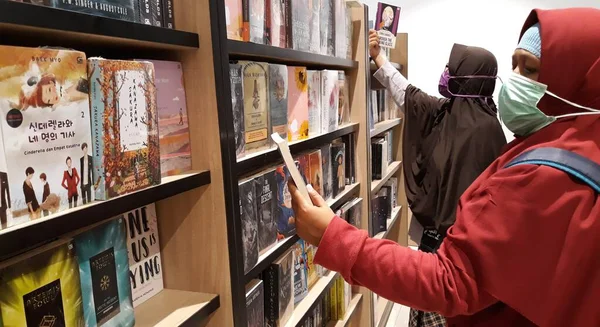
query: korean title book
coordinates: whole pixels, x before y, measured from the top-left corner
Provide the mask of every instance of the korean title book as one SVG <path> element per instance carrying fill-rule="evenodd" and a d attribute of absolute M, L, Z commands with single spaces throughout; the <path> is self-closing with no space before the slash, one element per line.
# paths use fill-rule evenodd
<path fill-rule="evenodd" d="M 379 2 L 376 15 L 375 28 L 378 32 L 380 39 L 380 46 L 383 48 L 394 48 L 395 46 L 396 37 L 401 9 L 399 7 Z"/>
<path fill-rule="evenodd" d="M 0 163 L 1 195 L 0 218 L 4 227 L 48 216 L 68 208 L 84 204 L 93 200 L 93 170 L 91 157 L 90 118 L 85 53 L 76 51 L 0 46 L 0 66 L 4 73 L 0 75 L 0 104 L 2 139 L 0 143 Z"/>

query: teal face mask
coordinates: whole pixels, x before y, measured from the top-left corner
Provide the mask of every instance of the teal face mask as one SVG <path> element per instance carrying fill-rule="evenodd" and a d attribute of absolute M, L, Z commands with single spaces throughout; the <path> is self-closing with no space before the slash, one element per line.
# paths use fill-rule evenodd
<path fill-rule="evenodd" d="M 582 115 L 595 114 L 600 114 L 598 110 L 581 106 L 559 97 L 547 90 L 547 85 L 532 80 L 513 72 L 507 81 L 503 84 L 499 94 L 498 109 L 501 120 L 510 131 L 519 136 L 526 136 L 539 130 L 547 126 L 559 118 Z M 579 113 L 557 116 L 548 116 L 536 107 L 545 93 L 578 108 L 590 111 L 590 113 Z"/>

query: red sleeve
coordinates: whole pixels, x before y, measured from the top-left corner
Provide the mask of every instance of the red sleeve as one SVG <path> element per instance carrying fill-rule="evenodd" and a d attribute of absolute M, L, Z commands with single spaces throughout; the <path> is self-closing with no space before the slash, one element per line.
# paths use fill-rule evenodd
<path fill-rule="evenodd" d="M 392 241 L 368 238 L 367 231 L 357 229 L 336 216 L 329 225 L 318 247 L 315 262 L 331 270 L 338 271 L 349 283 L 366 287 L 389 300 L 422 310 L 438 312 L 446 316 L 463 315 L 479 311 L 497 301 L 480 288 L 474 279 L 452 264 L 453 256 L 462 254 L 457 251 L 440 251 L 436 254 L 425 253 L 403 247 Z"/>
<path fill-rule="evenodd" d="M 68 190 L 67 178 L 67 174 L 65 171 L 63 174 L 63 179 L 61 184 L 63 188 L 67 189 Z"/>

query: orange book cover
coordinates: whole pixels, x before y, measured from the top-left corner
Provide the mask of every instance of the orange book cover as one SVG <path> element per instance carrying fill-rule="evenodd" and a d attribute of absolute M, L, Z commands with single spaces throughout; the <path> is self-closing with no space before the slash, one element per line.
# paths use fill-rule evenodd
<path fill-rule="evenodd" d="M 242 40 L 242 27 L 243 23 L 242 16 L 242 0 L 225 0 L 225 10 L 227 30 L 227 38 L 233 40 Z"/>
<path fill-rule="evenodd" d="M 309 161 L 310 173 L 309 182 L 313 188 L 321 195 L 323 195 L 322 191 L 323 189 L 323 168 L 321 163 L 322 159 L 321 152 L 319 149 L 309 154 Z"/>

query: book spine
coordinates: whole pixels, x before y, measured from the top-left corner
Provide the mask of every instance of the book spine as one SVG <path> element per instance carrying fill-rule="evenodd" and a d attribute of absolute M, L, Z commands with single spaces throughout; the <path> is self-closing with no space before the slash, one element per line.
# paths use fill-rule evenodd
<path fill-rule="evenodd" d="M 170 29 L 174 29 L 175 28 L 174 15 L 174 7 L 173 0 L 163 0 L 163 26 Z"/>
<path fill-rule="evenodd" d="M 135 22 L 140 22 L 139 15 L 139 9 L 136 0 L 127 0 L 117 4 L 108 3 L 104 0 L 90 0 L 84 1 L 62 0 L 56 0 L 53 6 L 60 9 L 64 9 L 88 14 Z"/>
<path fill-rule="evenodd" d="M 242 0 L 242 40 L 246 42 L 250 42 L 250 1 L 252 0 Z"/>
<path fill-rule="evenodd" d="M 139 0 L 138 2 L 140 23 L 147 25 L 152 25 L 151 2 L 153 0 Z"/>
<path fill-rule="evenodd" d="M 154 26 L 161 27 L 163 26 L 163 19 L 162 10 L 163 6 L 162 4 L 162 0 L 152 0 L 151 7 L 152 19 L 152 23 Z"/>
<path fill-rule="evenodd" d="M 292 11 L 293 9 L 291 0 L 284 0 L 285 14 L 285 21 L 284 21 L 286 33 L 286 47 L 291 49 L 292 47 L 293 49 L 293 34 L 292 15 Z"/>
<path fill-rule="evenodd" d="M 92 150 L 92 156 L 93 166 L 95 171 L 94 175 L 96 179 L 94 182 L 95 196 L 95 200 L 107 200 L 107 194 L 105 188 L 105 174 L 102 159 L 104 155 L 104 121 L 103 117 L 104 111 L 104 106 L 102 92 L 102 83 L 106 82 L 102 78 L 100 64 L 98 61 L 88 60 L 88 72 L 91 72 L 90 81 L 90 102 L 91 118 L 92 140 L 93 145 Z"/>
<path fill-rule="evenodd" d="M 265 322 L 267 327 L 277 327 L 277 323 L 279 318 L 279 283 L 278 268 L 272 264 L 267 270 L 265 274 L 266 276 L 264 285 L 265 289 L 265 308 L 264 312 L 265 316 Z"/>
<path fill-rule="evenodd" d="M 264 26 L 264 38 L 263 43 L 266 45 L 271 45 L 272 42 L 271 37 L 271 1 L 273 0 L 265 0 L 265 5 Z M 272 1 L 276 1 L 278 0 L 274 0 Z"/>

